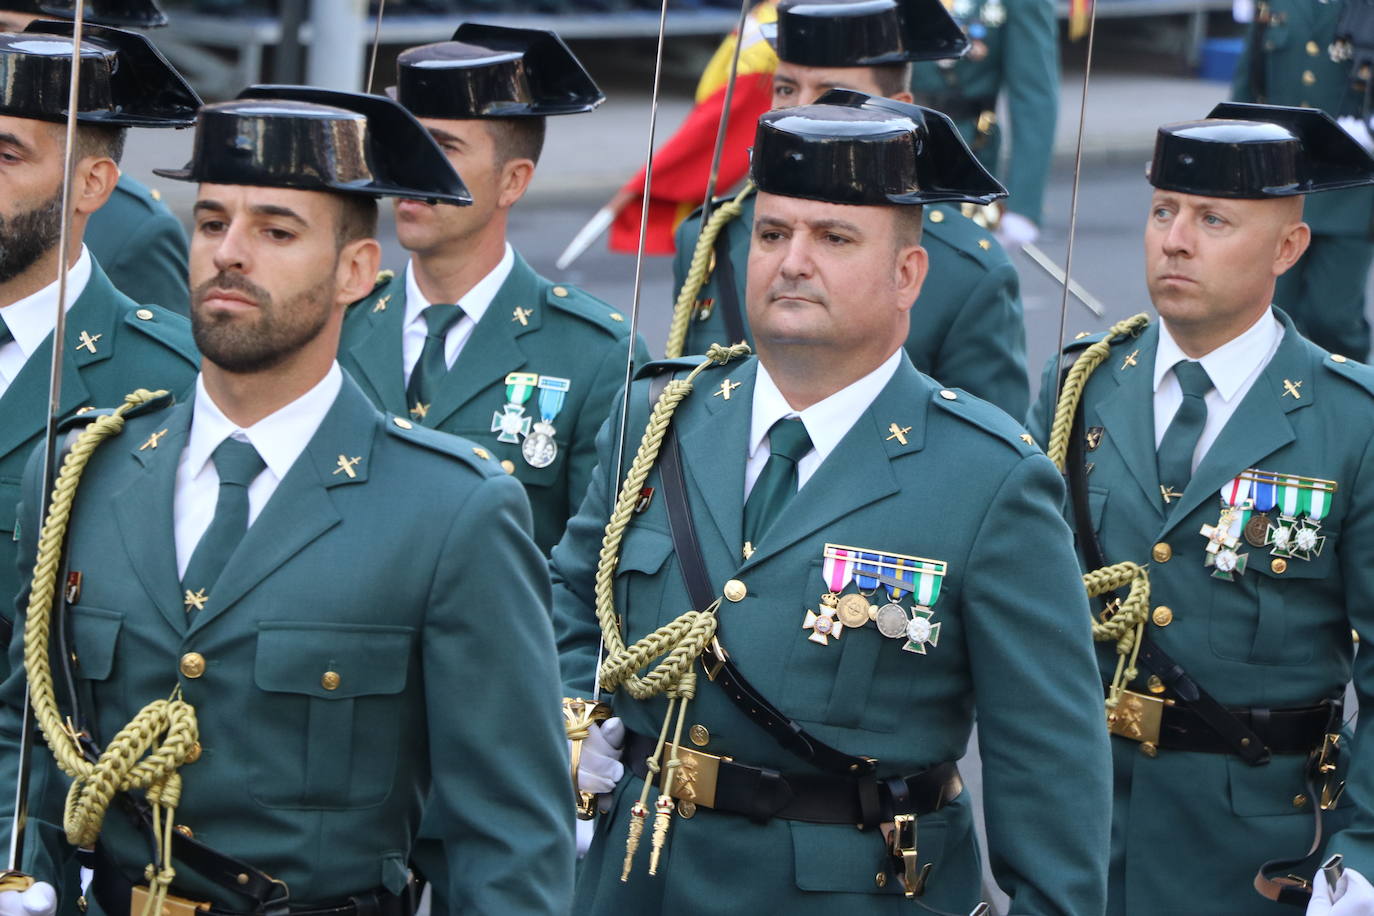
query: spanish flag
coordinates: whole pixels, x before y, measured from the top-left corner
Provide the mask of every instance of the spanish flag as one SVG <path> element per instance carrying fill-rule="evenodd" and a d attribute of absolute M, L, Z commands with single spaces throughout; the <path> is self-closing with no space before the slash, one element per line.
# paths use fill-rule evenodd
<path fill-rule="evenodd" d="M 732 61 L 737 43 L 742 44 L 716 188 L 722 193 L 744 177 L 748 168 L 748 149 L 752 144 L 759 116 L 771 108 L 771 80 L 778 58 L 760 32 L 759 25 L 776 21 L 776 0 L 765 0 L 748 13 L 742 35 L 732 33 L 724 39 L 703 72 L 695 94 L 695 105 L 675 133 L 655 150 L 645 253 L 665 255 L 674 253 L 673 234 L 678 224 L 701 204 L 705 194 Z M 610 250 L 627 253 L 637 252 L 645 174 L 643 169 L 623 187 L 637 196 L 618 213 L 610 232 Z"/>

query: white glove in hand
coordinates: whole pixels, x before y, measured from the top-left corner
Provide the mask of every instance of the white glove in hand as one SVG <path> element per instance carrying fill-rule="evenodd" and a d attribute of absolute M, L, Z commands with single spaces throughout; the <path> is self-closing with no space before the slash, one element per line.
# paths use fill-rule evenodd
<path fill-rule="evenodd" d="M 1337 123 L 1368 152 L 1374 152 L 1374 139 L 1371 135 L 1368 124 L 1362 119 L 1347 115 L 1337 119 Z"/>
<path fill-rule="evenodd" d="M 1346 868 L 1337 886 L 1338 901 L 1332 904 L 1326 877 L 1320 869 L 1314 876 L 1312 899 L 1306 911 L 1307 916 L 1374 916 L 1374 888 L 1357 870 Z"/>
<path fill-rule="evenodd" d="M 579 789 L 599 795 L 612 791 L 624 774 L 624 766 L 620 761 L 623 751 L 625 730 L 619 717 L 612 717 L 599 724 L 593 724 L 583 744 L 578 771 Z"/>
<path fill-rule="evenodd" d="M 57 900 L 54 887 L 46 882 L 37 882 L 26 891 L 0 891 L 0 916 L 54 916 L 57 906 Z"/>
<path fill-rule="evenodd" d="M 1036 241 L 1039 236 L 1039 230 L 1035 223 L 1012 211 L 1004 211 L 995 234 L 999 242 L 1008 249 L 1018 248 Z"/>

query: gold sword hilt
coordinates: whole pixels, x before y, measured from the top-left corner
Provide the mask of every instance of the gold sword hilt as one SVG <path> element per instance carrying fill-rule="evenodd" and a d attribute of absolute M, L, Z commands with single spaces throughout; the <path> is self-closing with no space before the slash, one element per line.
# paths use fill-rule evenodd
<path fill-rule="evenodd" d="M 606 703 L 587 700 L 582 698 L 564 698 L 563 709 L 565 731 L 571 744 L 571 780 L 575 798 L 577 819 L 590 820 L 596 816 L 597 797 L 595 793 L 582 790 L 578 774 L 584 742 L 592 726 L 609 718 L 612 713 L 611 707 Z"/>

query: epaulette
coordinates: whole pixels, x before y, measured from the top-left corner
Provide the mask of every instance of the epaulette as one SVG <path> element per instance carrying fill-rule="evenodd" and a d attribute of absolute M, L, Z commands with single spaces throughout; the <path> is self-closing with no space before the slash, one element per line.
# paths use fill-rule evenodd
<path fill-rule="evenodd" d="M 1353 360 L 1338 354 L 1328 354 L 1322 361 L 1323 366 L 1337 375 L 1346 379 L 1374 396 L 1374 367 Z"/>
<path fill-rule="evenodd" d="M 662 359 L 649 362 L 639 367 L 636 371 L 634 376 L 636 380 L 654 377 L 666 371 L 693 370 L 705 360 L 705 355 L 691 355 L 670 359 Z"/>
<path fill-rule="evenodd" d="M 722 204 L 731 202 L 740 191 L 737 190 L 732 193 L 718 196 L 713 198 L 711 202 L 711 208 L 713 211 Z M 701 217 L 703 208 L 699 206 L 692 210 L 679 226 L 680 231 L 681 225 L 691 221 L 695 221 L 699 222 Z M 751 190 L 749 194 L 745 195 L 746 200 L 758 192 L 756 188 Z"/>
<path fill-rule="evenodd" d="M 1000 409 L 960 389 L 944 388 L 931 395 L 932 402 L 949 413 L 990 434 L 1009 445 L 1022 457 L 1039 454 L 1041 450 L 1024 428 Z"/>
<path fill-rule="evenodd" d="M 952 205 L 934 205 L 926 208 L 925 221 L 926 231 L 933 237 L 987 268 L 991 268 L 1000 260 L 1005 261 L 1007 257 L 993 235 L 970 215 L 971 205 L 962 210 Z"/>
<path fill-rule="evenodd" d="M 607 303 L 576 287 L 565 284 L 554 283 L 545 288 L 545 303 L 551 307 L 582 319 L 608 332 L 618 339 L 628 335 L 629 323 L 627 316 L 613 308 Z"/>
<path fill-rule="evenodd" d="M 1085 349 L 1089 346 L 1107 338 L 1108 331 L 1090 332 L 1078 332 L 1073 339 L 1064 345 L 1063 352 L 1068 353 Z M 1122 334 L 1112 339 L 1113 344 L 1120 343 L 1128 339 L 1130 335 Z M 1140 328 L 1140 333 L 1144 332 L 1147 325 Z"/>
<path fill-rule="evenodd" d="M 85 409 L 59 421 L 57 428 L 58 433 L 84 430 L 88 425 L 100 417 L 114 415 L 115 407 L 102 407 Z M 123 414 L 126 421 L 142 415 L 148 414 L 171 407 L 175 402 L 175 394 L 167 393 L 159 397 L 151 399 L 130 409 Z"/>
<path fill-rule="evenodd" d="M 186 318 L 157 305 L 140 305 L 125 312 L 123 322 L 139 332 L 183 356 L 193 365 L 199 365 L 200 355 L 195 345 L 190 323 Z"/>
<path fill-rule="evenodd" d="M 505 472 L 499 463 L 493 458 L 488 450 L 468 439 L 415 424 L 409 419 L 397 416 L 387 416 L 383 424 L 387 432 L 399 439 L 447 456 L 458 458 L 485 477 L 504 476 Z"/>

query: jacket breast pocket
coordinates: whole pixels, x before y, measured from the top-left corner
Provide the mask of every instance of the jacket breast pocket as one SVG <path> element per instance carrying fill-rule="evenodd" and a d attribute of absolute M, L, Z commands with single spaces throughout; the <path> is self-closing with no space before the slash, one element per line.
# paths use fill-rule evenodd
<path fill-rule="evenodd" d="M 623 540 L 616 570 L 615 598 L 617 608 L 628 609 L 629 642 L 639 638 L 648 632 L 676 618 L 689 609 L 684 605 L 680 607 L 664 600 L 668 590 L 669 574 L 678 575 L 667 568 L 667 560 L 674 550 L 670 534 L 632 522 Z"/>
<path fill-rule="evenodd" d="M 403 627 L 292 622 L 260 623 L 253 676 L 263 708 L 255 722 L 260 741 L 271 743 L 249 757 L 253 774 L 249 789 L 260 804 L 277 807 L 354 808 L 378 804 L 392 792 L 398 755 L 415 751 L 403 745 L 423 721 L 418 701 L 411 710 L 397 699 L 406 687 L 413 660 L 414 629 Z"/>
<path fill-rule="evenodd" d="M 70 607 L 72 640 L 75 657 L 74 672 L 79 679 L 102 681 L 110 679 L 118 649 L 118 642 L 124 619 L 123 613 L 86 606 L 76 605 Z"/>

